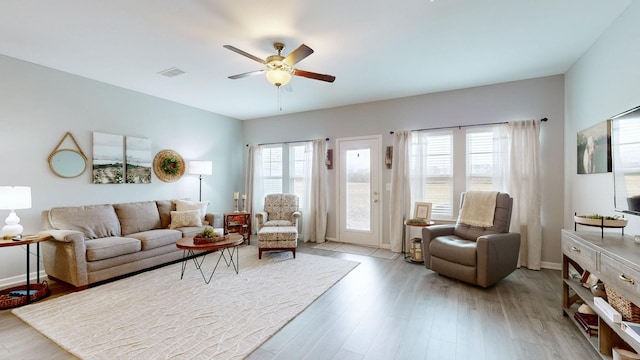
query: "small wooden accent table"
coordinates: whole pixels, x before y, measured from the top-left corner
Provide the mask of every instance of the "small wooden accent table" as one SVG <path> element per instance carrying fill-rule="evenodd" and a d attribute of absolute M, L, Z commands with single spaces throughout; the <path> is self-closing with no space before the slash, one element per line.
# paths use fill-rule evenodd
<path fill-rule="evenodd" d="M 247 240 L 247 244 L 250 245 L 251 219 L 251 213 L 245 212 L 230 212 L 228 213 L 224 213 L 224 234 L 235 233 L 239 233 Z"/>
<path fill-rule="evenodd" d="M 403 237 L 402 250 L 404 257 L 405 261 L 412 263 L 420 264 L 424 264 L 424 259 L 420 260 L 416 260 L 411 257 L 410 252 L 408 256 L 406 251 L 407 245 L 407 240 L 412 240 L 406 238 L 411 236 L 410 231 L 406 227 L 414 227 L 423 228 L 429 226 L 434 225 L 434 221 L 430 221 L 424 224 L 413 223 L 409 223 L 405 220 L 404 222 L 405 228 L 405 233 Z"/>
<path fill-rule="evenodd" d="M 189 258 L 192 258 L 196 268 L 199 270 L 206 284 L 208 285 L 219 264 L 221 259 L 224 259 L 227 267 L 232 264 L 237 275 L 239 271 L 239 257 L 238 246 L 244 242 L 242 235 L 235 233 L 226 235 L 225 239 L 209 243 L 201 244 L 194 244 L 193 237 L 182 238 L 176 242 L 176 246 L 184 251 L 182 262 L 181 278 L 182 280 Z M 217 251 L 221 251 L 215 266 L 208 279 L 201 268 L 207 254 Z M 205 251 L 200 260 L 196 256 L 196 251 Z M 225 249 L 229 258 L 225 257 Z"/>
<path fill-rule="evenodd" d="M 46 241 L 52 238 L 48 235 L 30 235 L 28 236 L 23 236 L 21 240 L 18 241 L 10 239 L 0 239 L 0 247 L 21 246 L 26 244 L 26 293 L 25 291 L 26 300 L 25 304 L 39 300 L 49 295 L 49 291 L 44 292 L 43 295 L 37 296 L 34 295 L 30 296 L 31 287 L 30 280 L 30 244 L 36 244 L 37 281 L 37 283 L 40 284 L 40 242 Z M 11 290 L 12 289 L 7 289 L 4 291 Z"/>

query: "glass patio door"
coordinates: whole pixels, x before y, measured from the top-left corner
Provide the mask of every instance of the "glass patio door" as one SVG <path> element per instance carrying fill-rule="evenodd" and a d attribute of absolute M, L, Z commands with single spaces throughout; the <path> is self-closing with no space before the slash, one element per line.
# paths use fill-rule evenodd
<path fill-rule="evenodd" d="M 374 137 L 365 137 L 337 139 L 338 165 L 338 184 L 337 188 L 338 218 L 338 241 L 366 246 L 379 247 L 381 243 L 380 231 L 381 213 L 380 202 L 382 198 L 380 189 L 381 139 L 378 135 Z"/>

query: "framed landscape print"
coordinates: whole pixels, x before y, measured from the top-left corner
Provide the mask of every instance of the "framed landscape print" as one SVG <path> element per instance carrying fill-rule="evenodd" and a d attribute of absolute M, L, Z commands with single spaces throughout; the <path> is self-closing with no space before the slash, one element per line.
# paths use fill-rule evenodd
<path fill-rule="evenodd" d="M 612 172 L 611 139 L 611 120 L 607 120 L 577 133 L 577 173 L 582 174 L 603 173 Z"/>
<path fill-rule="evenodd" d="M 123 178 L 124 166 L 123 143 L 124 137 L 121 135 L 115 135 L 96 132 L 93 132 L 93 171 L 92 175 L 94 184 L 123 184 Z"/>
<path fill-rule="evenodd" d="M 126 183 L 143 184 L 151 183 L 152 160 L 151 147 L 151 139 L 126 136 L 125 145 L 126 163 L 125 167 L 126 171 Z"/>

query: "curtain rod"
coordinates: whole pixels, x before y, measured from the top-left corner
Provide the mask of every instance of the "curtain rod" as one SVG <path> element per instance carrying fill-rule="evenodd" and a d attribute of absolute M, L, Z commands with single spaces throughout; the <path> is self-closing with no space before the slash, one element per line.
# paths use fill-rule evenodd
<path fill-rule="evenodd" d="M 461 129 L 461 128 L 478 126 L 497 125 L 507 124 L 510 122 L 496 122 L 492 123 L 475 124 L 467 125 L 449 126 L 443 127 L 429 128 L 410 130 L 411 131 L 416 131 L 435 130 L 448 129 L 457 128 Z M 542 122 L 547 122 L 549 118 L 543 118 L 539 120 Z M 394 131 L 390 131 L 390 134 L 394 134 Z"/>
<path fill-rule="evenodd" d="M 309 142 L 314 140 L 299 140 L 297 141 L 288 141 L 280 142 L 262 143 L 257 145 L 264 145 L 281 144 L 285 144 L 303 142 Z M 325 140 L 328 141 L 331 139 L 327 137 Z M 246 144 L 247 148 L 249 145 L 250 144 Z"/>

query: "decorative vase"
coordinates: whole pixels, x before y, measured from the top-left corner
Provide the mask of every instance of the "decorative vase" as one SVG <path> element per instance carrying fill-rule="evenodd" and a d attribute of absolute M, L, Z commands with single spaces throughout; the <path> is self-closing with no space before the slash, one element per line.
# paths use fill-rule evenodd
<path fill-rule="evenodd" d="M 605 284 L 601 282 L 600 282 L 590 287 L 591 291 L 594 296 L 603 298 L 606 302 L 607 298 L 607 297 L 605 289 Z"/>

